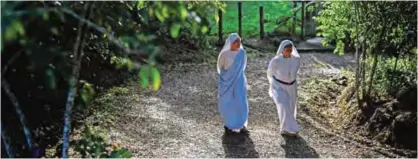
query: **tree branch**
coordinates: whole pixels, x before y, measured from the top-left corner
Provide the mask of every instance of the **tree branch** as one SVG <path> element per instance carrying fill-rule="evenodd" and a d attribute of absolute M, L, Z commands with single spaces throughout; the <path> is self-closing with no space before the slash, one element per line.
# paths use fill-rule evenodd
<path fill-rule="evenodd" d="M 2 86 L 5 91 L 6 94 L 9 98 L 18 116 L 20 122 L 23 128 L 27 144 L 28 144 L 29 150 L 32 150 L 33 146 L 32 136 L 30 130 L 27 126 L 25 117 L 21 109 L 18 101 L 14 93 L 11 91 L 9 83 L 3 78 L 1 82 Z"/>
<path fill-rule="evenodd" d="M 20 50 L 15 54 L 8 60 L 6 64 L 2 69 L 1 75 L 3 78 L 5 74 L 12 63 L 19 57 L 20 57 L 20 56 L 23 51 L 24 50 Z"/>
<path fill-rule="evenodd" d="M 6 151 L 7 156 L 10 158 L 14 158 L 12 151 L 6 137 L 5 131 L 2 121 L 1 123 L 1 136 L 3 143 L 4 148 Z"/>
<path fill-rule="evenodd" d="M 62 157 L 64 158 L 68 158 L 68 153 L 70 136 L 71 126 L 71 118 L 72 108 L 74 104 L 74 99 L 77 92 L 77 83 L 79 72 L 79 68 L 80 58 L 81 54 L 79 55 L 79 49 L 84 49 L 80 47 L 81 42 L 85 40 L 80 38 L 84 38 L 82 30 L 84 23 L 84 21 L 79 21 L 78 27 L 77 30 L 77 36 L 76 41 L 73 47 L 72 76 L 70 77 L 68 94 L 67 97 L 64 116 L 63 140 Z M 88 1 L 84 7 L 84 17 L 87 13 L 89 8 L 89 3 Z"/>
<path fill-rule="evenodd" d="M 117 47 L 123 50 L 126 54 L 143 55 L 148 55 L 148 53 L 144 51 L 138 50 L 133 50 L 124 46 L 123 43 L 114 36 L 113 33 L 109 33 L 105 28 L 98 25 L 85 18 L 81 17 L 71 10 L 66 8 L 62 8 L 61 10 L 65 13 L 70 15 L 79 20 L 87 24 L 87 26 L 88 26 L 102 33 L 102 34 L 106 34 L 108 39 L 109 40 L 115 44 L 116 44 Z M 146 63 L 148 63 L 148 61 L 143 58 L 141 58 L 142 61 Z"/>

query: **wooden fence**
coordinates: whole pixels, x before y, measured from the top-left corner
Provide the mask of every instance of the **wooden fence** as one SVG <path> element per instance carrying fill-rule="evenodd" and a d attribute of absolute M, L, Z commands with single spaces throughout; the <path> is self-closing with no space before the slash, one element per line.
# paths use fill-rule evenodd
<path fill-rule="evenodd" d="M 322 8 L 322 2 L 314 1 L 293 1 L 293 7 L 294 13 L 292 17 L 286 19 L 278 23 L 285 23 L 292 18 L 294 23 L 293 28 L 293 33 L 297 32 L 296 31 L 296 26 L 299 25 L 301 26 L 301 33 L 300 37 L 303 41 L 307 36 L 311 37 L 316 36 L 316 31 L 317 23 L 312 18 L 317 15 Z M 259 22 L 260 39 L 263 39 L 265 37 L 264 24 L 264 6 L 259 6 L 259 13 L 260 17 Z M 238 8 L 238 34 L 243 38 L 242 31 L 242 2 L 237 2 Z M 223 43 L 222 21 L 223 19 L 222 12 L 220 9 L 218 12 L 219 19 L 218 28 L 218 35 L 219 43 Z M 311 11 L 307 10 L 307 8 L 315 4 L 319 5 L 315 9 Z M 301 11 L 301 17 L 298 17 L 296 13 Z M 299 2 L 300 3 L 299 7 L 297 7 Z"/>

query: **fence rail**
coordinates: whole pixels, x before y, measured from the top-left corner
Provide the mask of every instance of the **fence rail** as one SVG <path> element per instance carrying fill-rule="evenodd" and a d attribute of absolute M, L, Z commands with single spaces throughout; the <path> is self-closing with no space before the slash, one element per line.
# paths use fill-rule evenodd
<path fill-rule="evenodd" d="M 318 24 L 314 21 L 313 17 L 317 15 L 322 8 L 322 2 L 318 1 L 293 1 L 293 15 L 286 18 L 278 22 L 279 27 L 280 26 L 287 23 L 291 18 L 293 21 L 292 35 L 296 35 L 296 27 L 299 26 L 301 27 L 301 33 L 300 38 L 303 40 L 307 36 L 316 36 L 316 28 Z M 263 39 L 265 35 L 264 22 L 264 8 L 261 4 L 259 7 L 259 27 L 260 39 Z M 238 33 L 241 37 L 246 36 L 242 34 L 242 2 L 237 2 L 238 8 Z M 218 12 L 219 23 L 218 21 L 218 37 L 219 43 L 223 43 L 223 35 L 222 28 L 223 14 L 220 9 Z M 312 11 L 307 10 L 307 8 L 315 4 L 319 5 Z M 301 12 L 301 16 L 296 16 L 299 11 Z M 301 5 L 297 6 L 299 2 Z"/>

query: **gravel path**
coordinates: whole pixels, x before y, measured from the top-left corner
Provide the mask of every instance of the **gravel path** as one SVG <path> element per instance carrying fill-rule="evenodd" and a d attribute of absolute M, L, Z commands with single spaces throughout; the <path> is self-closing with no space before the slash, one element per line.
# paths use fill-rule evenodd
<path fill-rule="evenodd" d="M 109 129 L 113 140 L 120 142 L 134 152 L 134 157 L 185 157 L 190 158 L 229 157 L 249 157 L 253 158 L 262 157 L 289 157 L 293 158 L 302 157 L 306 158 L 323 157 L 342 157 L 346 158 L 359 157 L 386 157 L 364 146 L 327 131 L 326 126 L 320 124 L 301 111 L 298 120 L 302 127 L 301 138 L 297 139 L 283 138 L 279 133 L 279 123 L 276 108 L 272 100 L 267 94 L 268 86 L 265 71 L 269 60 L 273 55 L 268 57 L 249 58 L 246 73 L 249 85 L 248 96 L 250 110 L 248 128 L 251 136 L 224 136 L 222 124 L 217 105 L 217 78 L 215 65 L 182 65 L 174 67 L 168 66 L 162 69 L 163 75 L 163 87 L 157 92 L 139 90 L 138 84 L 133 84 L 129 87 L 133 90 L 133 94 L 138 94 L 139 100 L 126 100 L 125 116 L 118 118 L 119 124 Z M 318 77 L 331 76 L 338 74 L 341 68 L 346 68 L 353 64 L 353 57 L 349 55 L 339 56 L 331 54 L 305 53 L 301 55 L 301 69 L 299 73 L 300 85 L 305 79 Z M 299 90 L 300 98 L 303 98 L 303 90 Z"/>

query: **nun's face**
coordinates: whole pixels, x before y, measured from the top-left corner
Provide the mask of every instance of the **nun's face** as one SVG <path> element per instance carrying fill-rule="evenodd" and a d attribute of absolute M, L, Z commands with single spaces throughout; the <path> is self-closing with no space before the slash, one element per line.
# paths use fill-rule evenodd
<path fill-rule="evenodd" d="M 284 55 L 282 56 L 289 57 L 291 55 L 292 51 L 292 47 L 285 47 L 282 53 Z"/>
<path fill-rule="evenodd" d="M 240 48 L 241 42 L 240 38 L 238 38 L 238 39 L 234 41 L 231 45 L 231 50 L 234 51 L 238 50 Z"/>

